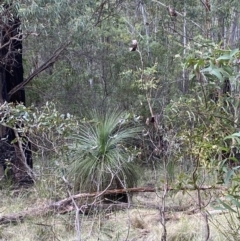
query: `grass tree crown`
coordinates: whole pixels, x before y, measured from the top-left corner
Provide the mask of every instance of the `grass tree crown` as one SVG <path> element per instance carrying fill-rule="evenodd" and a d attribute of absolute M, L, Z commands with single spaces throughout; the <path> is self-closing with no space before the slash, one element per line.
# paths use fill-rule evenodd
<path fill-rule="evenodd" d="M 79 126 L 79 134 L 74 136 L 73 155 L 71 165 L 70 176 L 74 179 L 75 188 L 86 191 L 100 191 L 109 188 L 121 188 L 132 187 L 136 184 L 139 172 L 136 164 L 134 161 L 135 158 L 133 145 L 134 139 L 138 138 L 141 129 L 137 127 L 127 120 L 127 114 L 124 112 L 111 110 L 104 113 L 93 111 L 91 112 L 90 117 L 91 121 L 83 123 Z"/>

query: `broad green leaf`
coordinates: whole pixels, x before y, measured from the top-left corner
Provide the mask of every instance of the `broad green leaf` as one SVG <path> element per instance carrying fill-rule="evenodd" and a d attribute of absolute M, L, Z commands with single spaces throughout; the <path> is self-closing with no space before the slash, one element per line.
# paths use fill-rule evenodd
<path fill-rule="evenodd" d="M 213 70 L 209 73 L 216 76 L 219 80 L 223 81 L 223 77 L 220 71 L 218 70 L 220 69 L 215 68 L 217 69 L 211 69 Z"/>
<path fill-rule="evenodd" d="M 211 75 L 212 75 L 216 76 L 219 80 L 223 81 L 223 77 L 220 71 L 219 72 L 219 68 L 218 68 L 211 62 L 210 61 L 210 66 L 201 70 L 201 72 L 207 72 Z"/>
<path fill-rule="evenodd" d="M 231 135 L 225 137 L 225 139 L 229 139 L 235 137 L 240 137 L 240 132 L 235 132 L 237 133 L 234 133 Z"/>
<path fill-rule="evenodd" d="M 230 66 L 226 65 L 224 65 L 223 64 L 222 69 L 230 75 L 232 74 L 233 70 Z"/>
<path fill-rule="evenodd" d="M 240 202 L 235 198 L 231 195 L 228 196 L 228 197 L 231 201 L 236 207 L 240 208 Z"/>
<path fill-rule="evenodd" d="M 228 54 L 224 54 L 226 55 L 223 55 L 218 58 L 217 57 L 217 61 L 222 60 L 230 60 L 231 58 L 232 57 Z"/>
<path fill-rule="evenodd" d="M 235 49 L 230 52 L 230 56 L 232 57 L 239 52 L 239 49 Z"/>
<path fill-rule="evenodd" d="M 194 72 L 192 70 L 189 75 L 189 80 L 191 80 L 196 76 Z"/>
<path fill-rule="evenodd" d="M 230 77 L 229 73 L 224 70 L 223 68 L 219 68 L 218 70 L 222 75 L 222 76 L 226 77 Z"/>
<path fill-rule="evenodd" d="M 219 199 L 218 198 L 218 202 L 226 209 L 232 212 L 237 213 L 231 206 L 224 202 Z"/>
<path fill-rule="evenodd" d="M 225 185 L 229 185 L 232 175 L 233 177 L 234 171 L 231 169 L 227 171 L 226 176 L 224 179 L 224 181 Z"/>
<path fill-rule="evenodd" d="M 210 65 L 210 66 L 201 70 L 201 72 L 209 72 L 210 73 L 211 72 L 213 68 L 212 69 L 212 65 Z"/>

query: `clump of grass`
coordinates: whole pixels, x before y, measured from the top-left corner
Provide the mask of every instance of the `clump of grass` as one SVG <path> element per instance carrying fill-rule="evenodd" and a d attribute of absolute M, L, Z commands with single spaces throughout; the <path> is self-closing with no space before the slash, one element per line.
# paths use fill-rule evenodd
<path fill-rule="evenodd" d="M 239 213 L 234 213 L 230 212 L 222 215 L 215 215 L 210 218 L 212 229 L 215 236 L 218 236 L 218 239 L 215 240 L 224 240 L 231 241 L 240 240 L 240 234 L 239 217 Z"/>
<path fill-rule="evenodd" d="M 131 227 L 137 229 L 144 229 L 146 228 L 146 224 L 142 218 L 135 216 L 131 219 Z"/>
<path fill-rule="evenodd" d="M 200 220 L 189 218 L 183 217 L 177 222 L 170 222 L 167 229 L 168 231 L 168 241 L 199 241 L 203 239 L 203 232 L 202 228 L 198 228 L 202 226 L 202 224 Z"/>

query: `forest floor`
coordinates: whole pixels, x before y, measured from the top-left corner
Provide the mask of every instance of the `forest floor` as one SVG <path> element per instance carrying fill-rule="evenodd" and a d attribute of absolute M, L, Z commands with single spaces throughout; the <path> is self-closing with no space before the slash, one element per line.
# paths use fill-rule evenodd
<path fill-rule="evenodd" d="M 77 239 L 77 233 L 75 224 L 76 214 L 75 210 L 61 214 L 56 214 L 40 215 L 24 219 L 24 220 L 17 223 L 0 225 L 0 241 L 46 241 L 50 240 L 73 241 L 79 240 L 84 241 L 95 241 L 99 240 L 106 241 L 110 240 L 123 241 L 156 241 L 161 240 L 163 229 L 161 222 L 162 221 L 159 207 L 162 205 L 162 192 L 154 193 L 140 193 L 132 195 L 132 202 L 130 208 L 112 212 L 105 210 L 97 213 L 93 211 L 87 215 L 80 214 L 79 217 L 81 239 Z M 199 211 L 195 211 L 196 207 L 197 194 L 195 191 L 187 192 L 180 191 L 169 194 L 166 200 L 166 215 L 167 241 L 199 241 L 206 240 L 207 234 L 206 224 L 204 216 Z M 50 202 L 49 197 L 43 195 L 37 187 L 30 187 L 32 188 L 21 190 L 0 190 L 0 218 L 5 215 L 12 214 L 28 210 L 32 208 L 39 208 Z M 206 205 L 204 213 L 208 216 L 209 229 L 209 241 L 239 240 L 239 228 L 237 215 L 227 213 L 223 214 L 210 214 L 213 210 L 211 203 L 219 194 L 213 193 L 203 193 L 203 205 Z M 56 197 L 50 201 L 56 201 Z"/>
<path fill-rule="evenodd" d="M 158 208 L 161 203 L 161 199 L 158 194 L 152 193 L 134 194 L 132 207 L 130 209 L 112 212 L 103 211 L 97 214 L 80 215 L 80 222 L 81 240 L 101 240 L 105 241 L 110 240 L 129 240 L 156 241 L 160 239 L 162 233 L 161 216 Z M 70 241 L 76 240 L 75 217 L 75 212 L 73 211 L 66 214 L 59 214 L 29 218 L 16 224 L 1 225 L 0 230 L 0 241 L 38 241 L 55 240 Z M 175 194 L 174 201 L 169 198 L 167 202 L 168 207 L 174 207 L 166 212 L 167 228 L 167 240 L 172 241 L 180 241 L 187 240 L 192 241 L 205 240 L 206 232 L 204 219 L 202 215 L 198 213 L 193 213 L 189 214 L 189 210 L 194 206 L 192 201 L 177 193 L 178 197 Z M 41 207 L 48 200 L 31 198 L 31 194 L 24 193 L 18 193 L 17 197 L 9 192 L 9 196 L 2 192 L 1 197 L 0 216 L 12 213 L 16 213 L 31 207 Z M 229 240 L 229 238 L 225 238 L 219 229 L 225 232 L 226 225 L 222 225 L 228 222 L 229 218 L 225 215 L 218 215 L 210 216 L 209 220 L 210 230 L 210 240 L 217 241 Z M 189 204 L 187 211 L 175 211 L 176 204 L 183 209 Z M 217 222 L 221 223 L 221 228 Z M 228 227 L 230 231 L 232 227 Z"/>

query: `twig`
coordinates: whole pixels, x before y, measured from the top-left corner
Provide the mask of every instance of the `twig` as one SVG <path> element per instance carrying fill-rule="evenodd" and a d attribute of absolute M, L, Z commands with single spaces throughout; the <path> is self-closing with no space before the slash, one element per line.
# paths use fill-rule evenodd
<path fill-rule="evenodd" d="M 17 139 L 18 147 L 20 151 L 21 157 L 20 159 L 22 163 L 23 164 L 25 169 L 26 169 L 27 173 L 32 180 L 33 181 L 35 182 L 35 175 L 32 169 L 28 166 L 25 154 L 23 149 L 22 142 L 18 133 L 16 129 L 13 129 L 16 139 Z"/>
<path fill-rule="evenodd" d="M 77 234 L 76 241 L 81 241 L 81 232 L 80 221 L 79 216 L 80 210 L 74 199 L 72 193 L 71 195 L 70 187 L 69 183 L 65 177 L 63 176 L 62 178 L 64 181 L 66 185 L 66 187 L 68 194 L 71 199 L 73 204 L 74 204 L 75 210 L 75 215 L 76 213 L 75 220 L 75 226 Z"/>
<path fill-rule="evenodd" d="M 168 182 L 168 178 L 165 179 L 166 183 L 164 185 L 164 191 L 162 197 L 162 207 L 160 207 L 161 221 L 160 220 L 162 227 L 163 225 L 163 231 L 161 239 L 161 241 L 165 241 L 167 240 L 167 236 L 166 221 L 166 215 L 165 217 L 166 212 L 165 208 L 166 208 L 165 204 L 166 198 L 168 191 L 168 186 L 167 188 Z M 166 173 L 166 168 L 165 171 Z"/>

